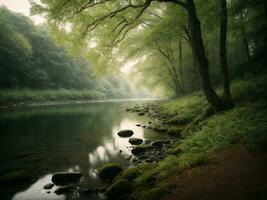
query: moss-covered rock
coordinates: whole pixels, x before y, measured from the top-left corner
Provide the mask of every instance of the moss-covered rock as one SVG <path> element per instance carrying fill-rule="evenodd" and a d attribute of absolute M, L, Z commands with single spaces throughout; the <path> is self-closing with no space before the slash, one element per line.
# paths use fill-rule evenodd
<path fill-rule="evenodd" d="M 159 147 L 164 145 L 168 145 L 171 144 L 171 140 L 156 140 L 158 141 L 154 141 L 152 144 L 153 147 Z"/>
<path fill-rule="evenodd" d="M 154 148 L 152 146 L 148 145 L 144 146 L 138 146 L 132 149 L 131 152 L 133 155 L 139 155 L 145 153 L 146 151 L 152 149 L 150 148 Z"/>
<path fill-rule="evenodd" d="M 136 167 L 128 167 L 130 168 L 126 169 L 120 177 L 121 178 L 127 179 L 128 180 L 132 180 L 138 176 L 140 174 L 141 174 L 140 170 Z"/>
<path fill-rule="evenodd" d="M 131 193 L 131 183 L 127 179 L 121 178 L 114 182 L 107 190 L 107 192 L 109 199 L 123 200 L 128 199 L 128 197 Z"/>
<path fill-rule="evenodd" d="M 167 129 L 165 126 L 156 125 L 153 129 L 155 131 L 161 133 L 166 133 Z"/>
<path fill-rule="evenodd" d="M 178 137 L 182 136 L 181 135 L 182 130 L 179 128 L 175 127 L 172 127 L 168 128 L 166 133 L 171 136 Z"/>
<path fill-rule="evenodd" d="M 108 164 L 102 167 L 99 171 L 99 175 L 102 179 L 107 180 L 112 180 L 123 171 L 122 167 L 121 167 L 117 164 L 113 163 L 109 163 L 111 164 Z"/>

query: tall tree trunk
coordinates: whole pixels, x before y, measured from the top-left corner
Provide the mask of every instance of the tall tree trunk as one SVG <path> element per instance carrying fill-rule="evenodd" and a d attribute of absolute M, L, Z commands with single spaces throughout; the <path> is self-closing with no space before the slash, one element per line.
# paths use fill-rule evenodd
<path fill-rule="evenodd" d="M 182 39 L 180 36 L 179 41 L 179 70 L 180 84 L 183 91 L 184 93 L 184 88 L 183 73 L 183 67 L 182 52 Z"/>
<path fill-rule="evenodd" d="M 215 112 L 222 110 L 223 108 L 221 99 L 218 96 L 215 91 L 212 87 L 210 80 L 209 73 L 209 63 L 205 54 L 205 51 L 202 36 L 200 22 L 196 14 L 195 3 L 194 5 L 194 0 L 187 0 L 188 25 L 189 35 L 190 33 L 191 44 L 193 56 L 196 62 L 198 72 L 201 80 L 202 88 L 206 97 L 212 108 Z"/>
<path fill-rule="evenodd" d="M 243 39 L 243 41 L 245 48 L 247 60 L 249 66 L 251 71 L 255 70 L 254 69 L 254 66 L 251 55 L 250 56 L 249 45 L 245 29 L 243 14 L 242 12 L 240 16 L 241 24 L 241 31 Z"/>
<path fill-rule="evenodd" d="M 227 104 L 231 104 L 232 102 L 231 94 L 230 89 L 230 84 L 228 68 L 227 61 L 227 20 L 228 22 L 227 13 L 227 1 L 225 0 L 221 0 L 220 5 L 220 63 L 221 71 L 223 82 L 224 93 L 223 95 L 225 100 Z"/>

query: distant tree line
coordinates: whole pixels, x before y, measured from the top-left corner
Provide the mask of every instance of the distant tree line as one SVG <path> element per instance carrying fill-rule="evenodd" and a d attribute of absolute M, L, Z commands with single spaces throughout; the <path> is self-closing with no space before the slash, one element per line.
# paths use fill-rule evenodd
<path fill-rule="evenodd" d="M 66 89 L 89 90 L 100 92 L 110 97 L 123 96 L 128 96 L 132 95 L 130 85 L 124 80 L 111 74 L 102 77 L 98 77 L 93 70 L 88 61 L 80 56 L 72 57 L 69 56 L 64 46 L 58 46 L 50 34 L 46 26 L 35 26 L 29 18 L 19 14 L 13 13 L 4 7 L 0 7 L 0 90 L 21 89 Z"/>

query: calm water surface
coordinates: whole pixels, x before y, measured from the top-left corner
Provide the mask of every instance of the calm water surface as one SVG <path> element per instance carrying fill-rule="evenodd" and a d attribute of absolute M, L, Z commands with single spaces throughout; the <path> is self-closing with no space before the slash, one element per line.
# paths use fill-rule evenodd
<path fill-rule="evenodd" d="M 140 117 L 135 114 L 125 112 L 125 108 L 133 106 L 143 102 L 96 102 L 94 103 L 32 107 L 16 108 L 0 110 L 0 130 L 1 134 L 0 149 L 0 159 L 1 163 L 0 168 L 0 199 L 25 200 L 52 200 L 75 199 L 88 199 L 88 197 L 83 197 L 74 193 L 67 195 L 58 195 L 54 194 L 55 186 L 49 195 L 43 188 L 45 184 L 50 183 L 52 174 L 57 172 L 78 171 L 84 174 L 80 187 L 84 188 L 93 187 L 101 185 L 101 181 L 96 176 L 95 170 L 101 167 L 104 163 L 115 162 L 125 166 L 132 164 L 125 159 L 125 155 L 130 154 L 128 139 L 117 137 L 117 131 L 124 129 L 131 129 L 136 133 L 132 136 L 151 140 L 161 138 L 162 136 L 148 129 L 135 126 L 139 123 L 147 125 L 149 119 L 145 117 Z M 91 197 L 90 199 L 97 199 L 97 197 Z M 118 153 L 121 149 L 124 153 Z"/>

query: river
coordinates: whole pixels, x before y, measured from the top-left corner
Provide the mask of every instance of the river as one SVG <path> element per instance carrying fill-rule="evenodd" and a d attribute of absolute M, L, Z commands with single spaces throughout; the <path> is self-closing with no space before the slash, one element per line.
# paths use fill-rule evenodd
<path fill-rule="evenodd" d="M 130 129 L 134 131 L 133 137 L 152 140 L 164 137 L 153 130 L 135 126 L 141 124 L 147 125 L 150 119 L 144 116 L 139 116 L 133 113 L 126 112 L 125 109 L 142 103 L 142 101 L 118 101 L 116 102 L 94 102 L 77 104 L 25 107 L 4 109 L 0 111 L 0 130 L 1 134 L 0 149 L 0 188 L 0 199 L 25 200 L 53 200 L 76 199 L 84 199 L 77 194 L 61 195 L 57 195 L 53 192 L 57 187 L 52 188 L 51 193 L 47 193 L 43 188 L 44 185 L 51 182 L 52 174 L 59 172 L 81 172 L 84 176 L 79 186 L 83 188 L 97 187 L 102 184 L 95 172 L 102 166 L 107 163 L 114 162 L 124 166 L 133 164 L 124 157 L 130 153 L 128 138 L 120 138 L 117 134 L 118 131 L 124 129 Z M 97 197 L 92 197 L 91 199 L 97 199 Z"/>

